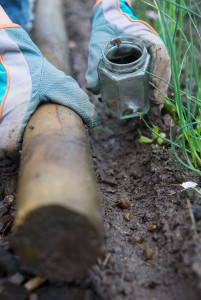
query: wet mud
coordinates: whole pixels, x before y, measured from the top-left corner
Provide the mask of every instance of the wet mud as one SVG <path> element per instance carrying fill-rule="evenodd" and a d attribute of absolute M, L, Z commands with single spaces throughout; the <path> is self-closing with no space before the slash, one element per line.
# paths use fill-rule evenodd
<path fill-rule="evenodd" d="M 161 300 L 201 300 L 201 227 L 200 200 L 192 193 L 184 191 L 181 186 L 182 182 L 190 180 L 201 184 L 201 179 L 184 169 L 175 161 L 168 143 L 161 146 L 155 144 L 147 145 L 138 143 L 139 134 L 150 135 L 148 131 L 140 120 L 132 119 L 126 121 L 118 120 L 105 110 L 96 97 L 90 95 L 91 101 L 95 103 L 100 117 L 100 125 L 94 129 L 88 131 L 92 154 L 101 201 L 105 232 L 106 252 L 104 259 L 98 261 L 84 276 L 68 284 L 46 282 L 37 289 L 29 293 L 25 290 L 24 285 L 33 275 L 28 272 L 10 248 L 9 241 L 9 236 L 12 229 L 12 220 L 15 213 L 15 194 L 2 199 L 0 209 L 0 300 L 68 300 Z M 84 1 L 67 1 L 65 10 L 70 43 L 70 58 L 73 76 L 85 90 L 85 74 L 87 66 L 87 52 L 90 30 L 89 18 L 93 1 Z M 167 115 L 164 111 L 160 121 L 160 129 L 168 134 Z M 8 187 L 6 191 L 7 196 L 12 192 Z"/>

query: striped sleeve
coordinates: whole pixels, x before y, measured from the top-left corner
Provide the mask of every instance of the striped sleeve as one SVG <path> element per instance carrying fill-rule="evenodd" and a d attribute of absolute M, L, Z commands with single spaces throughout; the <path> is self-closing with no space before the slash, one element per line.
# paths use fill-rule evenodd
<path fill-rule="evenodd" d="M 157 36 L 159 35 L 157 33 L 149 24 L 142 20 L 139 20 L 134 14 L 130 6 L 131 1 L 119 0 L 98 0 L 95 4 L 94 8 L 95 8 L 99 5 L 102 5 L 103 13 L 106 20 L 111 24 L 128 34 L 132 34 L 137 32 L 139 36 L 144 34 L 145 32 L 153 34 Z"/>

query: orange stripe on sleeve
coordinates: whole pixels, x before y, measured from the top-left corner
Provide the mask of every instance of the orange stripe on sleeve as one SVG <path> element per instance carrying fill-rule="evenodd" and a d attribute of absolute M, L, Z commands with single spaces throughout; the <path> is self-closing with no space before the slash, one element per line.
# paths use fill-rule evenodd
<path fill-rule="evenodd" d="M 7 24 L 3 24 L 1 25 L 0 23 L 0 29 L 12 28 L 16 28 L 21 26 L 20 25 L 13 23 L 9 23 Z"/>
<path fill-rule="evenodd" d="M 101 2 L 102 4 L 103 0 L 97 0 L 93 7 L 93 11 Z"/>
<path fill-rule="evenodd" d="M 135 23 L 140 23 L 144 25 L 150 29 L 157 37 L 158 35 L 158 34 L 153 28 L 153 27 L 146 22 L 142 20 L 134 20 L 129 17 L 126 13 L 123 13 L 120 7 L 119 0 L 116 0 L 116 2 L 117 8 L 120 14 L 127 18 L 130 22 Z M 97 0 L 93 8 L 93 11 L 101 2 L 102 4 L 103 0 Z M 131 0 L 124 0 L 130 5 L 131 5 Z"/>
<path fill-rule="evenodd" d="M 130 18 L 127 14 L 123 13 L 120 7 L 119 1 L 117 0 L 116 1 L 117 8 L 121 15 L 125 16 L 128 20 L 134 23 L 141 23 L 148 27 L 157 37 L 158 35 L 157 33 L 149 24 L 142 20 L 134 20 Z"/>
<path fill-rule="evenodd" d="M 0 63 L 2 64 L 6 71 L 7 79 L 7 85 L 5 94 L 3 98 L 2 103 L 0 107 L 0 119 L 2 118 L 3 110 L 4 105 L 10 88 L 10 75 L 8 70 L 4 63 L 2 56 L 0 56 Z"/>

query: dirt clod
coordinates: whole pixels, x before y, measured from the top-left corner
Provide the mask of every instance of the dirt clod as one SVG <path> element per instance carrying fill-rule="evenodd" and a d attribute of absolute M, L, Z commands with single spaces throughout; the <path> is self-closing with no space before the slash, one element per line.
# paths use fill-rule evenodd
<path fill-rule="evenodd" d="M 147 260 L 151 260 L 155 258 L 155 250 L 151 247 L 149 245 L 145 245 L 144 250 L 144 259 Z"/>
<path fill-rule="evenodd" d="M 156 232 L 158 228 L 158 226 L 153 224 L 150 224 L 148 227 L 148 231 L 152 233 Z"/>
<path fill-rule="evenodd" d="M 142 144 L 138 143 L 139 133 L 148 137 L 150 132 L 139 119 L 121 120 L 114 118 L 94 96 L 90 93 L 90 99 L 95 105 L 100 118 L 100 125 L 92 130 L 88 130 L 92 154 L 97 181 L 101 196 L 101 204 L 105 229 L 107 255 L 105 261 L 100 263 L 96 273 L 92 268 L 82 277 L 69 284 L 60 284 L 49 282 L 44 283 L 24 299 L 37 300 L 130 300 L 201 300 L 201 249 L 199 220 L 193 228 L 187 202 L 189 197 L 186 193 L 178 191 L 178 185 L 185 181 L 195 181 L 201 187 L 201 180 L 192 173 L 184 169 L 175 159 L 167 142 L 163 146 Z M 65 15 L 71 43 L 70 56 L 72 75 L 84 90 L 86 86 L 85 75 L 87 68 L 87 59 L 90 34 L 90 16 L 94 1 L 90 0 L 65 1 Z M 15 255 L 9 248 L 6 237 L 11 233 L 8 229 L 0 243 L 0 282 L 7 280 L 19 271 L 24 277 L 27 283 L 33 275 L 23 271 L 22 266 Z M 7 206 L 8 202 L 3 200 L 4 195 L 11 195 L 15 190 L 16 175 L 12 177 L 10 172 L 6 179 L 4 173 L 0 174 L 0 194 L 2 194 L 0 206 L 0 216 L 14 214 L 14 202 Z M 0 300 L 19 300 L 23 299 L 22 291 L 24 287 L 19 285 L 17 291 L 14 286 L 5 287 L 7 293 L 0 292 Z M 170 117 L 164 109 L 159 120 L 159 127 L 161 132 L 169 133 Z M 129 200 L 131 207 L 121 212 L 116 203 L 118 196 L 122 196 Z M 158 224 L 158 230 L 152 234 L 147 230 L 149 224 Z M 133 215 L 129 223 L 122 215 L 130 211 Z M 138 241 L 141 236 L 148 246 L 139 243 L 134 246 L 133 242 Z M 199 204 L 192 202 L 192 209 L 199 208 Z M 200 237 L 195 239 L 194 229 Z M 196 219 L 197 209 L 194 213 Z"/>
<path fill-rule="evenodd" d="M 123 209 L 127 209 L 130 208 L 130 204 L 128 200 L 124 197 L 119 197 L 117 200 L 116 204 L 119 208 Z"/>
<path fill-rule="evenodd" d="M 142 236 L 132 235 L 132 236 L 128 238 L 128 241 L 132 244 L 136 245 L 137 244 L 142 244 L 144 242 L 145 238 Z"/>

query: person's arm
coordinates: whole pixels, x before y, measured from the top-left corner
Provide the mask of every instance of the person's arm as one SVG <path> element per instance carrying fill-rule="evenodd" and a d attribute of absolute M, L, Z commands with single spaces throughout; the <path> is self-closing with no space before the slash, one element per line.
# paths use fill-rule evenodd
<path fill-rule="evenodd" d="M 18 147 L 22 141 L 23 133 L 29 119 L 41 102 L 52 102 L 63 105 L 71 109 L 80 115 L 86 125 L 92 127 L 96 125 L 98 121 L 98 117 L 95 110 L 95 107 L 91 104 L 87 95 L 79 86 L 75 80 L 57 69 L 46 60 L 42 55 L 40 51 L 32 41 L 26 31 L 22 29 L 19 25 L 13 23 L 5 13 L 2 7 L 0 7 L 0 91 L 0 166 L 6 160 L 15 160 L 19 155 Z"/>
<path fill-rule="evenodd" d="M 91 19 L 91 38 L 89 47 L 88 66 L 86 77 L 88 87 L 93 93 L 98 94 L 100 90 L 99 80 L 97 71 L 97 67 L 100 61 L 103 47 L 108 41 L 113 39 L 118 36 L 132 35 L 138 38 L 144 42 L 148 51 L 151 55 L 151 64 L 150 73 L 152 73 L 149 79 L 152 84 L 150 95 L 150 100 L 152 105 L 151 112 L 155 114 L 159 113 L 165 100 L 164 95 L 167 93 L 168 85 L 171 76 L 170 63 L 170 59 L 165 46 L 155 30 L 147 23 L 137 18 L 129 5 L 131 1 L 119 0 L 99 0 L 95 3 Z"/>
<path fill-rule="evenodd" d="M 18 24 L 24 28 L 26 30 L 30 30 L 31 28 L 32 22 L 31 24 L 32 17 L 32 13 L 34 1 L 26 0 L 0 0 L 0 4 L 3 8 L 9 17 L 13 22 Z"/>

